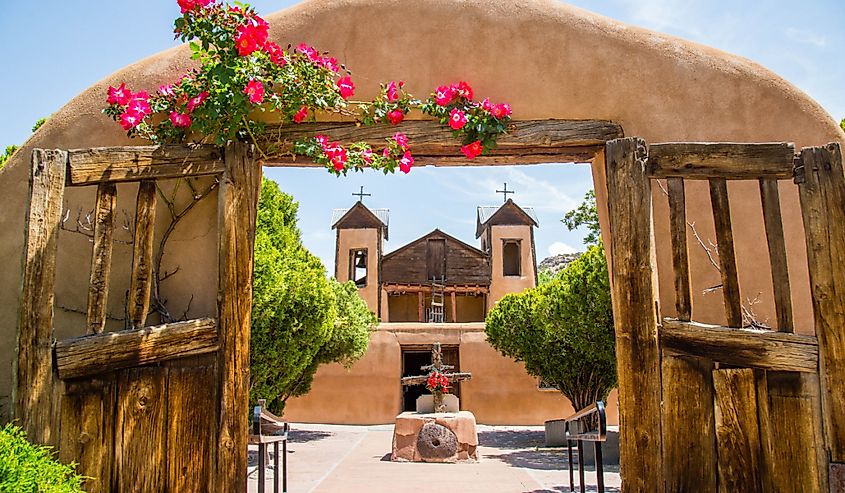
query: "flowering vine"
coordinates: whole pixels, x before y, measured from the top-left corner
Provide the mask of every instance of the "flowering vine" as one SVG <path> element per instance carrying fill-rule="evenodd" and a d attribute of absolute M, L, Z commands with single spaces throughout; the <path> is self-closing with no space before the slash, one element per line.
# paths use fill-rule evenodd
<path fill-rule="evenodd" d="M 464 81 L 437 87 L 426 100 L 418 100 L 406 91 L 402 80 L 381 84 L 381 91 L 372 102 L 352 101 L 356 88 L 349 71 L 336 58 L 305 44 L 283 48 L 269 39 L 269 24 L 249 6 L 237 3 L 233 6 L 209 0 L 177 0 L 182 15 L 176 19 L 174 31 L 178 39 L 187 42 L 198 66 L 173 83 L 160 86 L 153 94 L 143 91 L 133 92 L 123 84 L 108 88 L 106 114 L 119 123 L 129 136 L 145 138 L 159 144 L 190 141 L 214 142 L 220 146 L 230 140 L 256 140 L 255 135 L 264 131 L 263 113 L 273 113 L 282 124 L 295 124 L 315 119 L 318 112 L 333 113 L 354 118 L 363 125 L 379 124 L 400 125 L 411 110 L 417 109 L 449 127 L 460 142 L 459 149 L 469 160 L 496 146 L 496 138 L 509 130 L 511 110 L 509 104 L 474 101 L 472 88 Z M 324 134 L 294 142 L 292 153 L 307 156 L 337 175 L 372 168 L 388 173 L 398 170 L 408 174 L 415 162 L 408 139 L 400 130 L 376 148 L 365 142 L 343 144 Z"/>

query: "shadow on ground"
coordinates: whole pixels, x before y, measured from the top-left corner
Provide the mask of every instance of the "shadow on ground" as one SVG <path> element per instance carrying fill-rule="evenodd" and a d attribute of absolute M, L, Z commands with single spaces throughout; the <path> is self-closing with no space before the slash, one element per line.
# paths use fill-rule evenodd
<path fill-rule="evenodd" d="M 534 490 L 527 493 L 570 493 L 570 489 L 569 486 L 555 486 L 551 489 L 542 489 Z M 621 489 L 615 487 L 605 486 L 604 490 L 606 493 L 610 493 L 621 492 Z M 598 491 L 596 486 L 592 485 L 585 485 L 585 493 L 594 493 Z M 576 484 L 574 492 L 581 492 L 580 487 Z"/>
<path fill-rule="evenodd" d="M 500 449 L 521 449 L 538 447 L 542 447 L 545 442 L 544 430 L 521 430 L 515 431 L 507 430 L 495 431 L 478 431 L 479 445 Z"/>
<path fill-rule="evenodd" d="M 333 436 L 334 434 L 330 432 L 313 430 L 301 430 L 291 429 L 289 432 L 289 437 L 288 439 L 289 443 L 302 443 L 320 440 Z"/>

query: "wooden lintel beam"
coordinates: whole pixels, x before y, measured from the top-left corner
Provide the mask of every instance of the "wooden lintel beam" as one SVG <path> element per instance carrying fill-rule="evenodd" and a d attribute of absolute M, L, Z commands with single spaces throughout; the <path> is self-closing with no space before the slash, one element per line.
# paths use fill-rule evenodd
<path fill-rule="evenodd" d="M 664 319 L 659 332 L 662 347 L 676 353 L 706 358 L 726 364 L 767 370 L 815 373 L 818 369 L 818 343 L 816 337 L 812 336 L 770 331 L 730 328 L 693 322 L 684 322 L 672 319 Z"/>
<path fill-rule="evenodd" d="M 218 348 L 218 339 L 216 321 L 210 318 L 205 318 L 148 327 L 140 329 L 90 335 L 57 342 L 54 349 L 56 363 L 59 377 L 65 379 L 77 378 L 179 358 L 212 352 Z"/>
<path fill-rule="evenodd" d="M 419 285 L 385 285 L 383 288 L 387 294 L 420 293 L 430 293 L 432 289 L 431 286 Z M 489 292 L 489 288 L 486 286 L 447 286 L 444 288 L 444 292 L 448 294 L 452 293 L 463 294 L 485 294 Z"/>
<path fill-rule="evenodd" d="M 77 149 L 69 151 L 67 186 L 88 185 L 105 182 L 116 182 L 137 181 L 143 179 L 159 179 L 214 174 L 223 172 L 223 156 L 221 148 L 213 145 L 165 145 L 161 146 L 135 146 Z"/>
<path fill-rule="evenodd" d="M 689 179 L 706 179 L 713 178 L 736 179 L 759 179 L 763 177 L 777 179 L 789 179 L 793 178 L 794 145 L 790 143 L 664 143 L 649 145 L 649 160 L 648 165 L 649 173 L 652 178 L 662 178 L 677 177 Z"/>

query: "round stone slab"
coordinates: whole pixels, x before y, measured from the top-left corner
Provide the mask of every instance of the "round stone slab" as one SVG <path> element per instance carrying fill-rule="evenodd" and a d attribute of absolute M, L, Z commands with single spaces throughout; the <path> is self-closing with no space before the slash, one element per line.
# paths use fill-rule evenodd
<path fill-rule="evenodd" d="M 435 423 L 426 423 L 420 430 L 417 441 L 417 450 L 421 458 L 425 461 L 447 461 L 454 460 L 457 454 L 458 448 L 458 443 L 457 438 L 454 432 L 445 426 Z"/>

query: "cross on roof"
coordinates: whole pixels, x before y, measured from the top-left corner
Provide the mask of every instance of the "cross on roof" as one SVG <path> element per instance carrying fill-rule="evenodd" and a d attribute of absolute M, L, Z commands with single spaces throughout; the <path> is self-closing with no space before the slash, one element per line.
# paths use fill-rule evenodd
<path fill-rule="evenodd" d="M 502 193 L 504 197 L 504 202 L 507 202 L 508 198 L 508 194 L 515 194 L 515 191 L 507 189 L 507 184 L 505 181 L 504 185 L 504 189 L 502 190 L 496 190 L 496 193 Z"/>
<path fill-rule="evenodd" d="M 367 196 L 368 197 L 372 195 L 369 193 L 364 193 L 364 188 L 362 185 L 359 192 L 357 193 L 352 193 L 353 196 L 358 196 L 360 202 L 363 202 L 363 197 Z"/>

